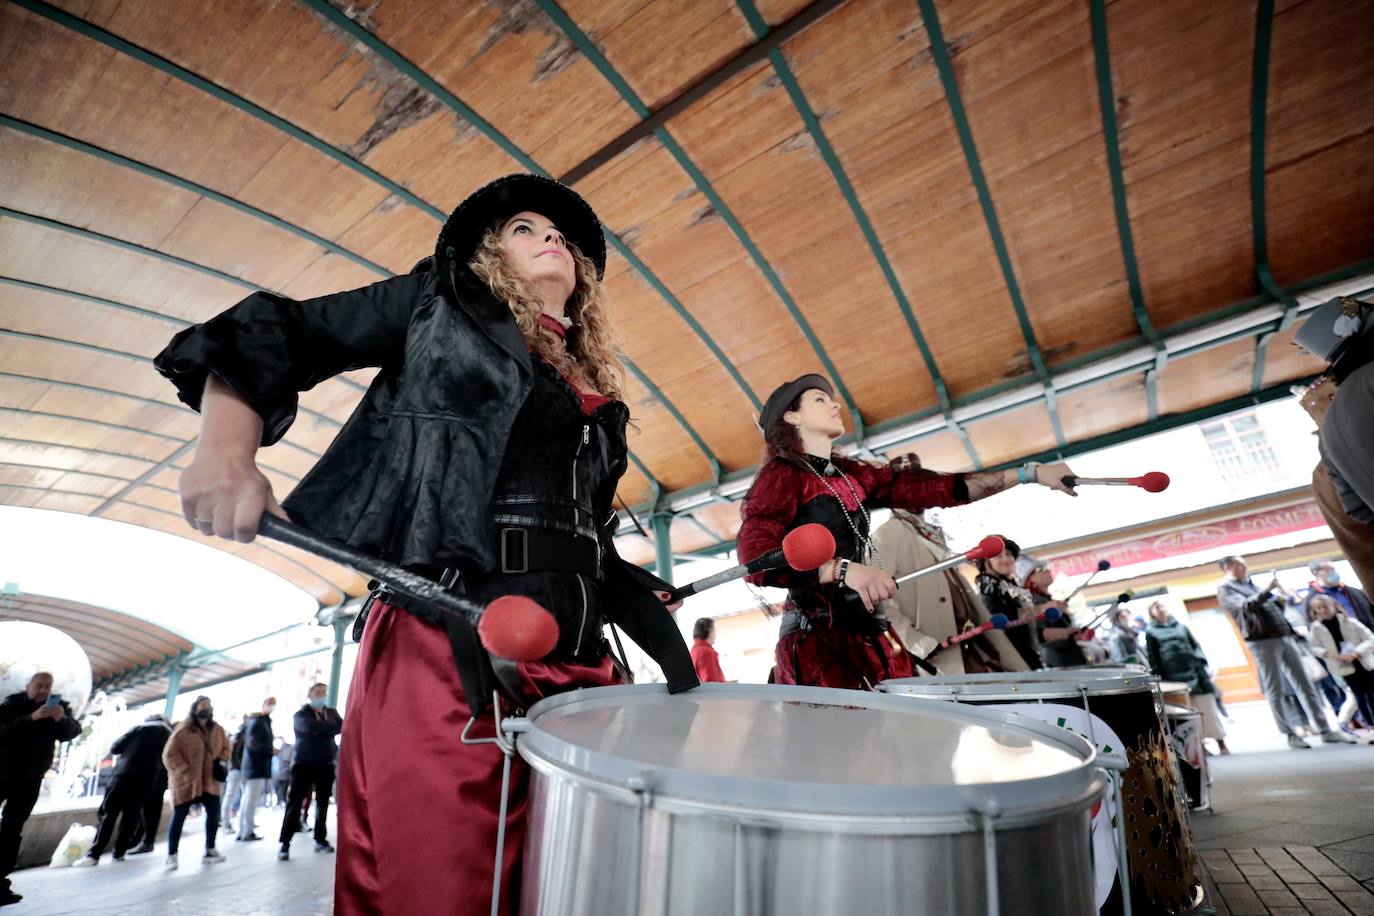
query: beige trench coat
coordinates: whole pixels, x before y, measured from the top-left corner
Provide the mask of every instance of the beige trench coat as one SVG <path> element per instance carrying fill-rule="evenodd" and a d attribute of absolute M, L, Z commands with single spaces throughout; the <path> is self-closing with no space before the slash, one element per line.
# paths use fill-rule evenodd
<path fill-rule="evenodd" d="M 962 589 L 978 623 L 987 622 L 989 615 L 976 591 L 955 569 L 944 573 L 926 576 L 899 587 L 897 598 L 883 602 L 883 610 L 907 647 L 920 656 L 922 636 L 939 642 L 956 634 L 956 624 L 950 595 L 953 588 Z M 911 525 L 895 516 L 875 531 L 873 541 L 887 572 L 896 577 L 949 558 L 952 554 L 924 537 Z M 1027 671 L 1028 667 L 1003 632 L 991 631 L 985 635 L 986 644 L 995 652 L 1001 665 L 1008 671 Z M 956 646 L 926 657 L 942 675 L 965 673 L 961 648 Z"/>

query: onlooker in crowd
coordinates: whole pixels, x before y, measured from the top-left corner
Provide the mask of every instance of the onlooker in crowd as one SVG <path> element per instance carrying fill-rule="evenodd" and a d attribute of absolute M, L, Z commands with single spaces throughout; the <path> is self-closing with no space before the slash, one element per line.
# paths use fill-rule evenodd
<path fill-rule="evenodd" d="M 1234 619 L 1241 634 L 1248 644 L 1259 671 L 1261 682 L 1277 726 L 1287 736 L 1289 747 L 1305 748 L 1309 746 L 1295 733 L 1295 726 L 1284 706 L 1283 697 L 1285 680 L 1296 691 L 1307 720 L 1325 743 L 1351 742 L 1350 737 L 1331 728 L 1315 689 L 1303 669 L 1301 652 L 1292 627 L 1284 615 L 1284 603 L 1272 593 L 1281 587 L 1275 578 L 1262 591 L 1250 578 L 1243 558 L 1232 556 L 1220 560 L 1220 566 L 1227 573 L 1217 592 L 1219 602 Z"/>
<path fill-rule="evenodd" d="M 1003 538 L 1004 551 L 997 556 L 977 561 L 979 572 L 975 582 L 989 614 L 1001 614 L 1012 620 L 1039 612 L 1030 591 L 1016 581 L 1016 562 L 1020 556 L 1020 546 L 1008 538 Z M 1030 669 L 1039 669 L 1043 667 L 1039 651 L 1037 629 L 1031 625 L 1008 630 L 1005 634 Z"/>
<path fill-rule="evenodd" d="M 68 704 L 52 692 L 53 676 L 46 672 L 38 672 L 31 677 L 24 691 L 9 695 L 0 705 L 0 804 L 4 805 L 0 817 L 0 906 L 16 903 L 23 897 L 12 890 L 9 874 L 14 870 L 22 837 L 22 829 L 38 798 L 43 777 L 52 764 L 56 741 L 69 741 L 81 734 L 81 728 L 72 715 Z"/>
<path fill-rule="evenodd" d="M 1111 655 L 1112 660 L 1125 664 L 1143 664 L 1137 632 L 1134 627 L 1129 610 L 1119 609 L 1113 616 L 1112 626 Z"/>
<path fill-rule="evenodd" d="M 238 814 L 243 792 L 243 759 L 245 747 L 247 723 L 241 722 L 234 735 L 231 746 L 231 754 L 223 801 L 223 816 L 224 832 L 228 834 L 233 833 L 235 820 Z"/>
<path fill-rule="evenodd" d="M 1026 670 L 1027 665 L 1002 631 L 995 630 L 939 651 L 938 646 L 950 637 L 989 620 L 990 615 L 975 589 L 956 568 L 917 579 L 899 589 L 895 598 L 882 602 L 882 609 L 905 646 L 916 657 L 933 666 L 942 675 Z M 890 520 L 879 527 L 872 538 L 886 571 L 896 578 L 952 557 L 941 530 L 917 513 L 894 509 Z M 907 456 L 906 465 L 914 464 L 914 456 Z"/>
<path fill-rule="evenodd" d="M 290 775 L 294 754 L 294 746 L 279 736 L 273 741 L 276 749 L 271 765 L 272 769 L 272 786 L 275 799 L 273 806 L 285 806 L 288 798 Z"/>
<path fill-rule="evenodd" d="M 727 681 L 720 666 L 718 653 L 714 650 L 715 630 L 714 621 L 710 618 L 701 618 L 695 621 L 693 629 L 693 643 L 690 652 L 694 668 L 701 683 Z"/>
<path fill-rule="evenodd" d="M 225 857 L 215 849 L 222 788 L 219 770 L 225 767 L 230 755 L 230 742 L 222 727 L 214 721 L 210 697 L 200 696 L 193 702 L 187 718 L 176 726 L 162 753 L 162 760 L 168 771 L 174 806 L 168 833 L 167 871 L 178 868 L 178 848 L 183 825 L 192 804 L 200 802 L 206 817 L 206 843 L 202 863 L 222 862 Z"/>
<path fill-rule="evenodd" d="M 1314 651 L 1326 660 L 1333 673 L 1342 678 L 1354 698 L 1361 717 L 1368 728 L 1374 721 L 1374 632 L 1360 621 L 1343 613 L 1331 595 L 1313 593 L 1308 600 L 1308 607 L 1312 617 L 1311 640 Z"/>
<path fill-rule="evenodd" d="M 1189 692 L 1189 704 L 1201 713 L 1204 737 L 1216 740 L 1221 753 L 1230 754 L 1225 741 L 1225 732 L 1215 700 L 1215 688 L 1209 673 L 1206 655 L 1189 628 L 1172 616 L 1162 602 L 1156 601 L 1150 604 L 1148 611 L 1152 622 L 1146 631 L 1146 651 L 1151 671 L 1162 679 L 1187 684 Z"/>
<path fill-rule="evenodd" d="M 128 731 L 113 743 L 110 752 L 119 756 L 99 810 L 96 839 L 85 857 L 75 865 L 96 865 L 113 837 L 113 859 L 121 862 L 133 844 L 132 839 L 139 826 L 146 798 L 162 768 L 161 755 L 172 731 L 163 716 L 155 713 Z M 155 826 L 147 838 L 150 844 L 157 831 Z"/>
<path fill-rule="evenodd" d="M 1062 616 L 1052 624 L 1037 625 L 1041 642 L 1041 651 L 1045 666 L 1053 668 L 1087 665 L 1087 661 L 1079 641 L 1074 638 L 1074 628 L 1067 607 L 1053 599 L 1048 593 L 1053 581 L 1053 574 L 1047 564 L 1023 552 L 1016 561 L 1015 570 L 1017 581 L 1030 592 L 1037 613 L 1049 607 L 1058 607 Z"/>
<path fill-rule="evenodd" d="M 1309 586 L 1310 593 L 1326 595 L 1332 598 L 1343 613 L 1357 620 L 1370 630 L 1374 631 L 1374 609 L 1366 592 L 1361 589 L 1342 582 L 1339 573 L 1330 561 L 1319 560 L 1309 563 L 1309 569 L 1315 577 Z"/>
<path fill-rule="evenodd" d="M 263 839 L 255 833 L 255 818 L 259 805 L 271 779 L 271 763 L 274 752 L 271 715 L 276 705 L 275 698 L 269 697 L 264 701 L 260 714 L 249 714 L 245 723 L 245 749 L 243 757 L 243 793 L 240 805 L 237 841 L 255 841 Z"/>
<path fill-rule="evenodd" d="M 300 814 L 307 792 L 313 792 L 316 803 L 314 835 L 316 852 L 333 852 L 335 848 L 328 842 L 326 817 L 335 777 L 336 738 L 341 732 L 344 721 L 336 709 L 327 706 L 327 686 L 318 682 L 309 689 L 307 703 L 294 714 L 293 722 L 296 739 L 293 764 L 290 770 L 290 786 L 281 828 L 278 860 L 288 860 L 291 838 L 298 830 Z"/>
<path fill-rule="evenodd" d="M 130 841 L 134 845 L 127 854 L 134 855 L 152 852 L 160 825 L 165 796 L 168 786 L 168 778 L 166 769 L 159 755 L 155 776 L 143 798 L 138 822 Z M 170 731 L 171 727 L 163 715 L 159 714 L 155 717 Z"/>

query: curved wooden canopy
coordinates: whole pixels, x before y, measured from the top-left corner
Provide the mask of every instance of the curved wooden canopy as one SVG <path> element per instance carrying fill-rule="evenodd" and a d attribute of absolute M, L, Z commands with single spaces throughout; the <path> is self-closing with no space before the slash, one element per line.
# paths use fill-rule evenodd
<path fill-rule="evenodd" d="M 474 187 L 504 173 L 529 169 L 567 178 L 599 210 L 613 248 L 607 274 L 629 368 L 634 461 L 619 493 L 627 505 L 660 510 L 671 494 L 745 474 L 761 455 L 752 415 L 775 384 L 809 370 L 831 375 L 860 435 L 931 417 L 942 422 L 899 447 L 941 470 L 981 467 L 1146 431 L 1154 423 L 1270 396 L 1321 366 L 1291 346 L 1297 292 L 1374 272 L 1374 1 L 912 0 L 525 0 L 519 3 L 380 0 L 346 14 L 323 0 L 158 3 L 16 0 L 0 8 L 0 502 L 116 518 L 189 536 L 174 491 L 197 434 L 196 420 L 148 363 L 173 332 L 263 288 L 301 299 L 402 273 L 429 250 L 443 215 Z M 260 456 L 279 496 L 289 490 L 336 434 L 371 376 L 362 370 L 316 386 L 285 440 Z M 282 574 L 327 604 L 364 589 L 359 576 L 281 546 L 215 544 Z M 674 524 L 674 544 L 685 550 L 734 537 L 738 509 L 717 502 Z M 1274 302 L 1283 316 L 1169 355 L 1169 336 Z M 1143 345 L 1161 354 L 1151 363 L 1069 385 L 1067 375 Z M 958 411 L 1029 384 L 1034 395 L 965 422 Z"/>

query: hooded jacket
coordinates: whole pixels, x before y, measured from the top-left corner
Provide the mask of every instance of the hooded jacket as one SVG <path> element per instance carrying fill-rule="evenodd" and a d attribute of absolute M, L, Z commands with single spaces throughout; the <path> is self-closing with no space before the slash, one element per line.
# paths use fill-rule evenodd
<path fill-rule="evenodd" d="M 161 755 L 171 733 L 171 726 L 160 716 L 153 716 L 128 731 L 111 745 L 111 753 L 119 756 L 112 774 L 116 778 L 131 780 L 136 783 L 151 785 L 156 781 L 162 768 Z"/>

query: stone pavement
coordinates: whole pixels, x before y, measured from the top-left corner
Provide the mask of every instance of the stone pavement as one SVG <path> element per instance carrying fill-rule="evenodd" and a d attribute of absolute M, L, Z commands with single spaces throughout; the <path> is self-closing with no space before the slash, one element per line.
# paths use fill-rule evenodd
<path fill-rule="evenodd" d="M 1374 916 L 1374 746 L 1319 746 L 1306 751 L 1287 749 L 1211 757 L 1213 813 L 1194 812 L 1193 827 L 1211 885 L 1209 897 L 1221 916 Z"/>
<path fill-rule="evenodd" d="M 95 868 L 36 868 L 20 870 L 11 876 L 15 890 L 25 896 L 20 903 L 0 910 L 4 916 L 95 916 L 152 916 L 156 914 L 194 914 L 198 916 L 280 916 L 323 916 L 332 912 L 333 855 L 313 853 L 313 838 L 306 832 L 293 839 L 291 861 L 282 863 L 275 860 L 281 811 L 266 809 L 257 816 L 257 831 L 265 840 L 243 844 L 221 833 L 216 844 L 227 860 L 215 865 L 203 865 L 204 823 L 200 817 L 187 818 L 179 852 L 180 867 L 176 872 L 165 873 L 166 842 L 159 842 L 153 853 L 128 857 L 120 864 L 106 854 Z M 336 836 L 330 810 L 330 837 Z"/>

